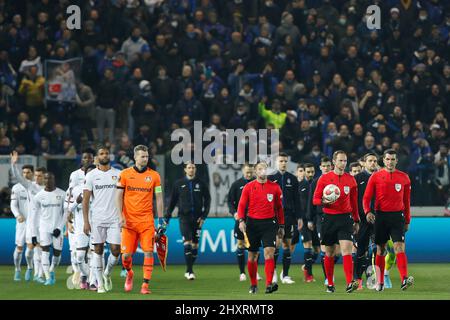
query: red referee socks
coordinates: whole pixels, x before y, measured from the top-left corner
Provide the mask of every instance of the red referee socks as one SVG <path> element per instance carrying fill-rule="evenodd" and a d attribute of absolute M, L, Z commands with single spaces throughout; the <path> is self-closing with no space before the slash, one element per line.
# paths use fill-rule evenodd
<path fill-rule="evenodd" d="M 326 255 L 325 254 L 324 263 L 327 278 L 328 280 L 328 285 L 330 286 L 334 286 L 334 280 L 333 282 L 334 272 L 334 257 L 330 257 Z"/>
<path fill-rule="evenodd" d="M 344 255 L 343 257 L 342 255 L 343 261 L 343 266 L 347 285 L 351 283 L 353 279 L 353 260 L 352 255 Z"/>
<path fill-rule="evenodd" d="M 380 273 L 381 274 L 377 275 L 378 283 L 380 284 L 384 284 L 384 280 L 385 264 L 385 256 L 381 256 L 377 254 L 376 256 L 375 263 Z"/>
<path fill-rule="evenodd" d="M 407 266 L 407 258 L 405 253 L 403 252 L 396 254 L 396 261 L 400 276 L 402 282 L 404 278 L 407 277 L 408 273 Z"/>
<path fill-rule="evenodd" d="M 252 286 L 256 286 L 257 284 L 257 270 L 258 264 L 257 266 L 257 261 L 252 261 L 248 260 L 247 263 L 248 271 Z"/>
<path fill-rule="evenodd" d="M 275 264 L 275 260 L 273 258 L 271 259 L 266 259 L 265 262 L 265 266 L 266 282 L 266 286 L 268 286 L 272 284 L 273 275 L 274 275 Z"/>

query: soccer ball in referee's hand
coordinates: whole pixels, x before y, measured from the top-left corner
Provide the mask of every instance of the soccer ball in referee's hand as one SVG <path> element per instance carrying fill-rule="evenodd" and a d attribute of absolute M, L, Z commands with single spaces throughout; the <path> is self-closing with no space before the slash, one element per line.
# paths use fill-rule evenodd
<path fill-rule="evenodd" d="M 327 201 L 331 202 L 335 202 L 340 196 L 340 192 L 339 188 L 335 185 L 334 184 L 330 184 L 326 186 L 323 191 L 323 196 Z"/>

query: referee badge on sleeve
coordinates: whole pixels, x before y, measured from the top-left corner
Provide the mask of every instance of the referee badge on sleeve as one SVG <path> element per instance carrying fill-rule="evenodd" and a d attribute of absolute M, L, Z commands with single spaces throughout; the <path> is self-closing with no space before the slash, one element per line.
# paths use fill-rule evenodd
<path fill-rule="evenodd" d="M 270 202 L 274 201 L 273 200 L 273 194 L 267 194 L 267 200 Z"/>
<path fill-rule="evenodd" d="M 345 194 L 349 194 L 350 190 L 350 187 L 348 186 L 344 186 L 344 192 Z"/>
<path fill-rule="evenodd" d="M 398 193 L 401 189 L 401 184 L 395 184 L 395 189 Z"/>

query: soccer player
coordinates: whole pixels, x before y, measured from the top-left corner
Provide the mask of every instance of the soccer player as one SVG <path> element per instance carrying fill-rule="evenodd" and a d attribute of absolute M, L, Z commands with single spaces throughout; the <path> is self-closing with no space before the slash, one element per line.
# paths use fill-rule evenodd
<path fill-rule="evenodd" d="M 176 181 L 173 187 L 168 209 L 165 219 L 166 223 L 168 224 L 175 206 L 178 206 L 178 211 L 180 230 L 183 239 L 184 251 L 187 269 L 184 275 L 187 280 L 195 280 L 195 275 L 193 271 L 193 266 L 198 255 L 198 245 L 203 224 L 209 213 L 211 200 L 210 193 L 206 184 L 196 176 L 196 166 L 191 162 L 187 162 L 184 166 L 185 177 Z"/>
<path fill-rule="evenodd" d="M 310 283 L 315 281 L 313 276 L 312 269 L 313 264 L 320 252 L 320 241 L 319 236 L 317 230 L 314 229 L 314 224 L 312 229 L 308 228 L 308 222 L 305 216 L 303 228 L 301 230 L 302 236 L 302 240 L 304 251 L 304 259 L 305 263 L 302 267 L 304 275 L 304 282 Z M 305 169 L 305 179 L 299 183 L 299 188 L 300 198 L 302 209 L 305 213 L 307 211 L 308 201 L 310 191 L 313 180 L 315 173 L 315 166 L 311 163 L 307 163 L 304 165 Z"/>
<path fill-rule="evenodd" d="M 79 285 L 81 289 L 88 289 L 88 284 L 87 279 L 89 275 L 89 267 L 86 263 L 86 255 L 89 248 L 89 238 L 84 232 L 84 221 L 83 217 L 82 204 L 83 192 L 84 184 L 78 184 L 73 187 L 72 192 L 72 198 L 73 200 L 68 209 L 69 213 L 73 215 L 73 230 L 75 246 L 76 261 L 80 274 L 80 280 Z M 83 172 L 87 174 L 88 173 L 97 167 L 94 165 L 89 165 Z M 76 282 L 74 279 L 74 283 Z"/>
<path fill-rule="evenodd" d="M 252 165 L 245 163 L 242 168 L 242 172 L 243 176 L 232 184 L 229 191 L 227 200 L 229 209 L 235 220 L 234 235 L 237 240 L 237 248 L 236 252 L 240 274 L 240 281 L 246 281 L 247 279 L 245 272 L 245 243 L 244 234 L 240 231 L 239 226 L 239 222 L 237 216 L 237 212 L 239 201 L 241 197 L 244 186 L 248 183 L 254 180 L 254 169 Z"/>
<path fill-rule="evenodd" d="M 354 177 L 362 171 L 362 168 L 359 162 L 352 162 L 349 166 L 350 172 L 349 170 L 350 175 Z"/>
<path fill-rule="evenodd" d="M 366 216 L 368 222 L 374 224 L 375 242 L 377 246 L 377 254 L 375 263 L 380 271 L 376 291 L 384 291 L 384 274 L 385 264 L 386 244 L 390 238 L 392 238 L 396 259 L 401 281 L 401 290 L 405 290 L 413 284 L 414 280 L 413 276 L 408 276 L 407 263 L 407 258 L 405 252 L 405 234 L 409 229 L 410 222 L 411 218 L 410 213 L 410 201 L 411 183 L 407 174 L 396 169 L 398 159 L 396 151 L 392 149 L 388 149 L 383 154 L 383 158 L 384 168 L 375 173 L 370 178 L 363 199 L 363 205 Z M 374 213 L 370 207 L 372 197 L 375 197 Z"/>
<path fill-rule="evenodd" d="M 258 162 L 255 167 L 256 179 L 245 186 L 238 206 L 239 227 L 242 232 L 247 234 L 250 244 L 247 264 L 251 285 L 249 293 L 254 295 L 257 291 L 257 262 L 259 253 L 259 249 L 262 243 L 264 250 L 266 282 L 266 289 L 265 293 L 269 294 L 278 290 L 278 284 L 273 282 L 273 277 L 275 265 L 274 256 L 277 234 L 280 238 L 284 238 L 284 214 L 282 204 L 282 191 L 278 184 L 267 179 L 267 164 L 264 162 Z"/>
<path fill-rule="evenodd" d="M 304 165 L 300 163 L 297 166 L 296 174 L 297 180 L 299 184 L 300 199 L 300 205 L 303 212 L 306 212 L 303 207 L 301 200 L 302 193 L 300 191 L 302 189 L 301 186 L 300 186 L 305 179 L 305 170 Z M 300 233 L 298 229 L 299 228 L 294 228 L 294 231 L 293 236 L 291 240 L 291 244 L 290 248 L 291 256 L 292 258 L 292 255 L 295 251 L 297 245 L 300 239 Z"/>
<path fill-rule="evenodd" d="M 85 180 L 86 170 L 89 166 L 93 165 L 94 159 L 94 153 L 91 149 L 87 149 L 83 151 L 81 158 L 81 164 L 80 168 L 74 171 L 70 174 L 69 183 L 69 188 L 71 189 L 78 185 L 83 185 Z"/>
<path fill-rule="evenodd" d="M 119 260 L 121 235 L 120 232 L 120 218 L 119 211 L 115 204 L 115 190 L 120 171 L 114 168 L 110 164 L 110 157 L 109 150 L 103 146 L 97 150 L 97 155 L 99 162 L 98 167 L 87 174 L 85 180 L 82 203 L 83 210 L 84 232 L 86 235 L 90 235 L 91 241 L 94 246 L 93 262 L 96 274 L 98 287 L 96 292 L 101 293 L 112 290 L 111 272 L 113 268 Z M 105 271 L 103 265 L 103 259 L 104 245 L 107 241 L 109 245 L 110 251 Z M 92 213 L 90 216 L 90 209 L 92 209 Z"/>
<path fill-rule="evenodd" d="M 23 249 L 26 239 L 26 227 L 29 210 L 29 203 L 27 191 L 19 182 L 12 187 L 11 198 L 11 210 L 16 220 L 16 228 L 15 241 L 16 247 L 13 254 L 15 269 L 14 281 L 21 281 L 21 265 Z M 33 248 L 27 245 L 25 256 L 27 265 L 27 270 L 25 274 L 25 280 L 30 281 L 33 269 Z M 33 165 L 24 165 L 22 168 L 22 174 L 24 179 L 32 180 L 34 169 Z"/>
<path fill-rule="evenodd" d="M 45 188 L 37 193 L 33 199 L 30 220 L 33 226 L 32 233 L 32 243 L 37 244 L 38 234 L 42 251 L 42 266 L 46 280 L 44 285 L 54 285 L 56 281 L 55 276 L 55 271 L 58 266 L 61 259 L 61 253 L 63 245 L 63 239 L 62 231 L 67 221 L 67 214 L 64 209 L 65 192 L 55 186 L 55 177 L 53 173 L 47 172 L 44 176 L 44 182 Z M 53 249 L 53 256 L 50 266 L 50 245 Z"/>
<path fill-rule="evenodd" d="M 280 153 L 277 158 L 278 171 L 274 174 L 268 177 L 268 179 L 278 184 L 282 191 L 282 202 L 285 219 L 285 232 L 283 238 L 277 238 L 277 244 L 274 255 L 275 269 L 273 282 L 277 283 L 276 265 L 279 252 L 279 247 L 282 246 L 283 250 L 283 269 L 280 275 L 281 282 L 284 284 L 291 284 L 295 283 L 289 275 L 289 270 L 291 262 L 291 250 L 290 252 L 291 241 L 294 234 L 294 229 L 301 229 L 303 225 L 303 212 L 301 211 L 297 177 L 287 171 L 288 155 L 285 153 Z"/>
<path fill-rule="evenodd" d="M 362 275 L 369 265 L 369 260 L 368 253 L 370 240 L 373 234 L 373 225 L 367 222 L 363 208 L 363 197 L 370 177 L 377 169 L 378 156 L 374 153 L 367 153 L 364 157 L 364 170 L 355 176 L 355 178 L 358 188 L 358 205 L 360 221 L 360 226 L 358 234 L 356 236 L 356 243 L 357 249 L 355 263 L 355 276 L 359 284 L 358 289 L 362 289 Z"/>
<path fill-rule="evenodd" d="M 318 181 L 320 177 L 317 177 L 311 182 L 307 205 L 306 214 L 306 219 L 308 222 L 307 227 L 309 230 L 308 232 L 305 225 L 302 229 L 302 235 L 303 239 L 309 240 L 309 231 L 313 232 L 313 234 L 311 237 L 315 237 L 314 233 L 316 233 L 319 240 L 321 239 L 322 221 L 323 213 L 322 206 L 315 206 L 313 203 L 313 197 Z M 312 263 L 317 259 L 314 259 L 314 252 L 311 260 L 305 260 L 305 268 L 303 268 L 305 279 L 305 281 L 309 280 L 314 281 L 312 277 Z M 330 158 L 326 157 L 322 157 L 320 165 L 321 174 L 323 175 L 331 171 L 332 167 L 332 163 Z M 325 280 L 325 285 L 329 284 L 328 283 L 324 264 L 325 252 L 325 246 L 320 244 L 320 250 L 321 264 Z M 306 269 L 307 273 L 304 273 Z"/>
<path fill-rule="evenodd" d="M 353 261 L 352 257 L 353 239 L 353 233 L 357 233 L 359 226 L 359 217 L 357 203 L 357 187 L 355 179 L 349 174 L 345 172 L 347 161 L 347 157 L 344 151 L 338 150 L 333 153 L 333 158 L 334 170 L 321 176 L 318 181 L 313 198 L 313 205 L 322 205 L 324 214 L 322 225 L 322 237 L 321 242 L 325 247 L 326 253 L 324 261 L 325 268 L 328 281 L 327 292 L 331 293 L 335 292 L 334 279 L 334 258 L 336 249 L 334 244 L 340 244 L 343 261 L 344 271 L 347 285 L 346 292 L 350 293 L 357 289 L 358 285 L 357 281 L 353 279 Z M 323 191 L 328 184 L 334 184 L 340 189 L 340 196 L 334 201 L 329 201 L 323 196 Z"/>
<path fill-rule="evenodd" d="M 29 214 L 31 213 L 32 207 L 32 199 L 38 192 L 44 188 L 44 176 L 46 169 L 42 167 L 37 168 L 34 172 L 34 181 L 28 179 L 23 176 L 16 164 L 19 158 L 18 153 L 14 150 L 11 154 L 11 168 L 13 176 L 17 179 L 19 184 L 26 189 L 27 193 Z M 39 237 L 35 245 L 32 242 L 32 229 L 39 226 L 33 226 L 29 218 L 25 220 L 26 226 L 25 235 L 28 252 L 25 253 L 26 259 L 33 259 L 33 264 L 34 272 L 33 281 L 40 283 L 45 283 L 41 260 L 41 255 L 42 251 L 39 245 Z M 32 275 L 25 274 L 25 279 L 26 279 Z"/>
<path fill-rule="evenodd" d="M 127 272 L 124 288 L 127 293 L 133 289 L 133 281 L 134 273 L 132 269 L 132 255 L 136 252 L 138 241 L 140 244 L 141 248 L 144 253 L 143 276 L 143 281 L 140 292 L 142 294 L 150 294 L 149 283 L 152 277 L 154 262 L 153 251 L 155 239 L 155 231 L 153 211 L 153 195 L 155 195 L 157 213 L 159 220 L 160 227 L 165 229 L 166 225 L 163 222 L 163 218 L 164 206 L 160 174 L 148 167 L 149 155 L 147 146 L 139 145 L 134 148 L 134 155 L 135 165 L 122 171 L 117 186 L 116 200 L 122 220 L 122 240 L 121 245 L 122 255 L 122 263 Z"/>

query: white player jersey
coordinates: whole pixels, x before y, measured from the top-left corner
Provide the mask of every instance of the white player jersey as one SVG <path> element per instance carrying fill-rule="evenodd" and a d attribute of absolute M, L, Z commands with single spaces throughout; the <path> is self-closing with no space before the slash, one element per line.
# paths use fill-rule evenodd
<path fill-rule="evenodd" d="M 77 203 L 77 199 L 79 195 L 82 195 L 83 191 L 83 185 L 76 185 L 72 190 L 72 201 L 69 205 L 69 212 L 73 213 L 74 218 L 73 221 L 74 229 L 83 231 L 84 223 L 82 205 L 82 203 Z"/>
<path fill-rule="evenodd" d="M 91 223 L 97 225 L 108 225 L 119 222 L 119 212 L 115 203 L 116 186 L 120 172 L 121 171 L 112 167 L 107 171 L 102 171 L 97 168 L 89 172 L 86 176 L 85 182 L 83 190 L 88 190 L 92 192 L 92 199 L 90 207 L 91 207 L 92 215 Z"/>
<path fill-rule="evenodd" d="M 31 216 L 32 221 L 38 220 L 38 223 L 33 223 L 33 225 L 39 227 L 39 232 L 53 232 L 53 230 L 57 228 L 63 231 L 67 218 L 67 214 L 64 210 L 65 192 L 57 187 L 55 190 L 50 192 L 42 190 L 33 198 Z M 37 230 L 35 227 L 33 231 L 33 236 L 37 236 Z"/>
<path fill-rule="evenodd" d="M 77 170 L 72 172 L 70 175 L 69 182 L 69 189 L 73 188 L 78 185 L 83 185 L 84 183 L 85 177 L 85 173 L 81 168 Z"/>
<path fill-rule="evenodd" d="M 19 183 L 18 183 L 13 186 L 11 193 L 11 209 L 15 217 L 17 218 L 20 214 L 27 218 L 29 214 L 30 200 L 29 198 L 27 189 Z"/>
<path fill-rule="evenodd" d="M 25 179 L 19 169 L 17 165 L 12 165 L 11 167 L 13 175 L 23 187 L 27 190 L 29 199 L 29 204 L 31 204 L 31 202 L 35 195 L 39 192 L 44 188 L 44 186 L 38 185 L 36 182 Z"/>

